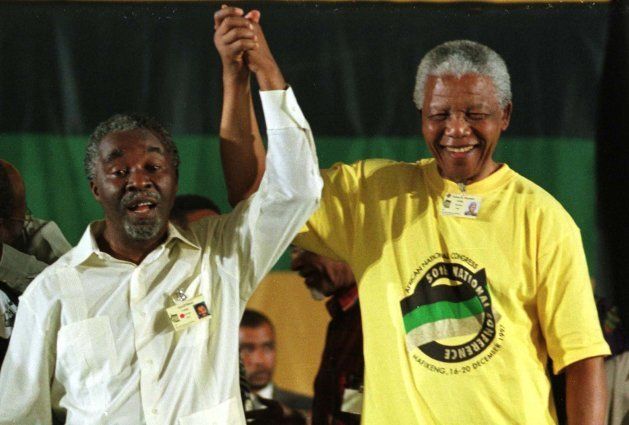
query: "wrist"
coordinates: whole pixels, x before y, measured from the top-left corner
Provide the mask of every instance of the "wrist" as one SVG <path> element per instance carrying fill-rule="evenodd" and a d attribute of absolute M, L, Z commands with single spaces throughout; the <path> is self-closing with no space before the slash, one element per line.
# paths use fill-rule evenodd
<path fill-rule="evenodd" d="M 278 90 L 286 90 L 287 85 L 281 72 L 276 66 L 268 71 L 259 70 L 256 74 L 257 81 L 261 91 Z"/>
<path fill-rule="evenodd" d="M 251 73 L 249 69 L 241 63 L 234 63 L 227 65 L 223 64 L 223 69 L 222 78 L 224 83 L 231 83 L 235 84 L 244 83 L 248 83 L 249 79 Z"/>
<path fill-rule="evenodd" d="M 236 74 L 230 73 L 224 73 L 222 78 L 224 91 L 233 92 L 250 92 L 250 73 L 247 69 L 245 72 L 241 72 Z"/>

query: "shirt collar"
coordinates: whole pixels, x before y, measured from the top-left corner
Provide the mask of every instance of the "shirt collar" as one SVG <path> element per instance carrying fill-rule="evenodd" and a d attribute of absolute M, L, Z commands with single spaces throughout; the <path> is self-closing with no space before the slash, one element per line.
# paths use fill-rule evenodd
<path fill-rule="evenodd" d="M 74 249 L 70 263 L 72 267 L 78 266 L 94 256 L 102 260 L 109 255 L 100 250 L 96 241 L 96 236 L 100 234 L 104 231 L 105 222 L 102 219 L 89 224 L 79 242 Z M 192 232 L 183 230 L 169 222 L 168 224 L 167 237 L 165 241 L 162 245 L 168 245 L 173 240 L 177 239 L 197 249 L 202 249 L 196 241 Z"/>
<path fill-rule="evenodd" d="M 479 195 L 503 186 L 516 174 L 503 162 L 497 170 L 487 177 L 481 180 L 465 186 L 465 193 L 471 195 Z M 433 158 L 425 160 L 419 162 L 427 164 L 426 171 L 427 180 L 432 188 L 438 193 L 444 194 L 447 193 L 461 193 L 461 189 L 455 182 L 443 178 L 439 173 L 436 161 Z"/>
<path fill-rule="evenodd" d="M 268 399 L 272 399 L 273 397 L 273 393 L 274 387 L 272 382 L 269 382 L 268 384 L 257 392 L 257 395 L 264 398 Z"/>
<path fill-rule="evenodd" d="M 168 236 L 165 242 L 166 243 L 173 239 L 178 239 L 192 247 L 200 250 L 201 248 L 200 244 L 196 240 L 193 233 L 189 230 L 181 228 L 175 225 L 171 221 L 168 224 Z"/>

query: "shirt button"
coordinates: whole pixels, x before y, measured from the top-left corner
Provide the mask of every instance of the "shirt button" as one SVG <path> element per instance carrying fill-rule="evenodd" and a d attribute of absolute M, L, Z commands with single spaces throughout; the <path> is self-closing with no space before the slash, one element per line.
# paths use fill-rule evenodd
<path fill-rule="evenodd" d="M 158 412 L 158 410 L 154 408 L 151 412 L 152 412 L 152 414 L 156 415 Z"/>

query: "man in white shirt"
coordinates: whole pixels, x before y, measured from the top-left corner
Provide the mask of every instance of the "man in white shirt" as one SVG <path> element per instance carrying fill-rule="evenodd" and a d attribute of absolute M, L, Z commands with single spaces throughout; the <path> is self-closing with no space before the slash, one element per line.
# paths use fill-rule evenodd
<path fill-rule="evenodd" d="M 230 89 L 230 78 L 253 71 L 258 79 L 269 138 L 269 153 L 266 160 L 267 170 L 258 191 L 229 214 L 201 219 L 184 230 L 167 222 L 178 186 L 178 153 L 169 133 L 155 121 L 138 116 L 115 116 L 98 126 L 91 137 L 86 154 L 86 171 L 94 197 L 103 207 L 105 220 L 91 224 L 76 247 L 38 277 L 22 296 L 12 340 L 0 377 L 0 423 L 49 424 L 54 419 L 70 424 L 244 424 L 238 381 L 238 324 L 248 297 L 316 207 L 322 187 L 310 128 L 264 41 L 259 25 L 253 25 L 238 8 L 218 11 L 215 41 L 223 62 L 225 91 Z M 202 303 L 207 305 L 208 317 L 194 316 L 194 308 Z M 222 114 L 239 120 L 240 109 L 227 107 Z M 222 21 L 222 13 L 236 15 Z"/>

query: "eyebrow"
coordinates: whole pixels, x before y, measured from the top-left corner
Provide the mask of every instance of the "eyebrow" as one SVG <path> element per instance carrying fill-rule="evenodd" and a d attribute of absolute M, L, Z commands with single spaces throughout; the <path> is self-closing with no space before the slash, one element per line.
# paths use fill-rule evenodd
<path fill-rule="evenodd" d="M 147 152 L 150 153 L 154 152 L 159 154 L 164 155 L 164 151 L 162 147 L 156 146 L 150 146 L 147 148 Z"/>
<path fill-rule="evenodd" d="M 114 149 L 113 151 L 108 154 L 105 158 L 105 162 L 108 163 L 114 161 L 114 160 L 123 156 L 123 151 L 119 149 Z"/>
<path fill-rule="evenodd" d="M 491 107 L 486 103 L 478 103 L 471 106 L 470 109 L 481 109 L 487 107 Z"/>
<path fill-rule="evenodd" d="M 124 156 L 124 154 L 123 150 L 119 149 L 114 149 L 113 151 L 108 154 L 105 158 L 105 163 L 109 163 L 123 156 Z M 161 147 L 157 146 L 151 146 L 147 147 L 146 152 L 151 153 L 157 153 L 163 156 L 164 156 L 164 151 Z"/>

